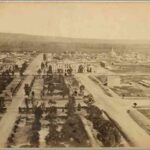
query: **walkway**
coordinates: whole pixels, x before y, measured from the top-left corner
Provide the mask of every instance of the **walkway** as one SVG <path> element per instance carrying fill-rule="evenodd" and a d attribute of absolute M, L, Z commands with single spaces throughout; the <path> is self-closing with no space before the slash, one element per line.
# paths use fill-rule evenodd
<path fill-rule="evenodd" d="M 33 76 L 27 76 L 23 82 L 15 97 L 13 97 L 11 105 L 8 107 L 7 111 L 4 115 L 0 122 L 0 147 L 2 148 L 6 147 L 6 143 L 8 138 L 11 133 L 15 122 L 17 117 L 18 117 L 18 109 L 20 105 L 21 105 L 24 100 L 24 87 L 25 83 L 29 83 L 29 85 L 34 77 L 35 76 Z M 32 75 L 32 73 L 37 72 L 37 67 L 40 67 L 41 60 L 42 56 L 42 54 L 39 54 L 33 61 L 29 66 L 26 71 L 25 74 L 28 75 Z"/>

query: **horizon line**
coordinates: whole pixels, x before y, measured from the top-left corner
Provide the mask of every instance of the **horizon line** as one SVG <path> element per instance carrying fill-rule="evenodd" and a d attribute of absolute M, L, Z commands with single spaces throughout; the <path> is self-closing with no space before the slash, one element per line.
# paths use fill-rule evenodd
<path fill-rule="evenodd" d="M 107 38 L 109 39 L 103 38 L 95 38 L 81 37 L 75 37 L 61 36 L 46 35 L 40 34 L 34 34 L 19 32 L 7 32 L 3 31 L 5 32 L 0 31 L 0 33 L 5 34 L 14 34 L 19 35 L 34 36 L 46 37 L 53 38 L 59 38 L 64 39 L 62 38 L 67 39 L 74 39 L 89 40 L 99 40 L 114 41 L 112 40 L 116 41 L 114 40 L 127 41 L 148 41 L 146 42 L 150 41 L 150 39 L 134 39 L 120 38 Z"/>

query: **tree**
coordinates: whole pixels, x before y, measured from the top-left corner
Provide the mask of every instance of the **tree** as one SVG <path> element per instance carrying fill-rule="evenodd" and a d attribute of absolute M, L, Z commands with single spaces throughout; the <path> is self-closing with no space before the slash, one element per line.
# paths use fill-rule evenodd
<path fill-rule="evenodd" d="M 98 127 L 99 134 L 101 135 L 101 141 L 103 142 L 104 146 L 111 147 L 113 147 L 120 144 L 121 140 L 121 137 L 118 131 L 110 121 L 106 120 L 101 124 L 102 125 Z M 102 123 L 102 120 L 101 121 Z"/>
<path fill-rule="evenodd" d="M 95 102 L 93 96 L 94 95 L 89 94 L 88 96 L 88 100 L 86 102 L 87 105 L 91 105 Z"/>
<path fill-rule="evenodd" d="M 81 91 L 85 90 L 85 86 L 83 85 L 80 86 L 80 91 Z"/>
<path fill-rule="evenodd" d="M 72 86 L 77 86 L 78 87 L 79 86 L 79 82 L 74 78 L 72 80 Z"/>
<path fill-rule="evenodd" d="M 93 125 L 93 128 L 98 131 L 97 137 L 104 145 L 105 146 L 109 147 L 113 147 L 120 144 L 121 138 L 120 134 L 119 133 L 119 132 L 114 125 L 110 120 L 106 120 L 103 116 L 103 112 L 97 107 L 93 105 L 90 105 L 87 110 L 88 110 L 88 115 L 89 113 L 88 119 L 92 121 Z"/>
<path fill-rule="evenodd" d="M 30 143 L 32 147 L 39 147 L 39 133 L 37 131 L 33 131 L 30 138 Z"/>
<path fill-rule="evenodd" d="M 83 85 L 81 85 L 80 88 L 80 95 L 84 95 L 85 86 Z"/>
<path fill-rule="evenodd" d="M 63 98 L 67 95 L 69 95 L 69 88 L 65 85 L 64 85 L 62 93 Z"/>
<path fill-rule="evenodd" d="M 36 107 L 34 113 L 36 121 L 37 120 L 41 119 L 43 112 L 42 108 L 39 106 L 40 107 Z"/>
<path fill-rule="evenodd" d="M 18 71 L 19 69 L 18 65 L 15 65 L 14 68 L 15 71 Z"/>
<path fill-rule="evenodd" d="M 95 118 L 97 121 L 99 117 L 100 119 L 103 113 L 102 110 L 101 110 L 97 107 L 93 105 L 89 105 L 87 109 L 88 115 L 88 117 L 92 122 Z"/>
<path fill-rule="evenodd" d="M 133 103 L 133 107 L 136 108 L 137 107 L 137 103 L 135 103 L 137 102 Z"/>
<path fill-rule="evenodd" d="M 24 72 L 27 67 L 27 62 L 24 62 L 22 65 L 21 70 Z"/>
<path fill-rule="evenodd" d="M 2 112 L 3 113 L 6 109 L 4 101 L 4 99 L 5 101 L 4 96 L 0 96 L 0 112 Z"/>
<path fill-rule="evenodd" d="M 37 118 L 36 117 L 32 125 L 32 130 L 34 130 L 39 131 L 41 128 L 41 124 L 39 119 Z"/>
<path fill-rule="evenodd" d="M 72 73 L 73 69 L 71 67 L 68 69 L 67 70 L 68 75 L 72 75 Z"/>
<path fill-rule="evenodd" d="M 54 89 L 55 91 L 55 87 L 53 83 L 49 83 L 48 86 L 48 93 L 49 91 L 52 96 L 53 94 Z"/>
<path fill-rule="evenodd" d="M 44 52 L 43 56 L 43 60 L 46 61 L 47 60 L 47 56 Z"/>
<path fill-rule="evenodd" d="M 46 69 L 48 65 L 48 64 L 47 60 L 45 63 Z"/>
<path fill-rule="evenodd" d="M 80 111 L 81 109 L 81 104 L 79 103 L 77 107 L 77 110 Z"/>
<path fill-rule="evenodd" d="M 40 75 L 42 73 L 41 69 L 38 69 L 37 73 Z"/>
<path fill-rule="evenodd" d="M 66 108 L 67 106 L 68 111 L 69 112 L 67 112 L 69 116 L 72 116 L 75 112 L 75 108 L 76 102 L 75 101 L 75 97 L 71 96 L 69 98 L 69 103 L 68 101 Z"/>
<path fill-rule="evenodd" d="M 41 63 L 41 69 L 42 71 L 45 67 L 44 63 L 42 61 Z"/>
<path fill-rule="evenodd" d="M 47 72 L 47 74 L 52 74 L 52 66 L 50 64 Z"/>
<path fill-rule="evenodd" d="M 80 65 L 78 68 L 78 73 L 83 73 L 83 69 L 84 69 L 83 65 Z"/>
<path fill-rule="evenodd" d="M 21 68 L 19 72 L 21 77 L 22 75 L 23 77 L 23 72 L 24 72 L 22 68 Z"/>
<path fill-rule="evenodd" d="M 48 134 L 45 138 L 46 143 L 47 145 L 52 144 L 57 144 L 60 140 L 60 134 L 57 130 L 58 127 L 56 123 L 55 124 L 54 122 L 50 124 L 49 127 L 49 133 Z"/>
<path fill-rule="evenodd" d="M 53 143 L 56 144 L 60 139 L 60 134 L 57 130 L 58 127 L 57 124 L 56 120 L 55 120 L 57 112 L 57 108 L 55 106 L 51 106 L 48 111 L 48 115 L 47 113 L 46 118 L 48 120 L 50 124 L 49 125 L 49 132 L 47 136 L 46 135 L 45 139 L 47 146 L 49 143 Z"/>
<path fill-rule="evenodd" d="M 48 111 L 48 114 L 46 115 L 46 119 L 49 120 L 50 123 L 53 123 L 57 113 L 57 108 L 55 106 L 51 106 Z"/>
<path fill-rule="evenodd" d="M 63 138 L 67 140 L 71 138 L 73 138 L 77 143 L 81 143 L 86 141 L 87 140 L 87 136 L 82 123 L 81 122 L 81 121 L 78 115 L 72 115 L 71 117 L 70 115 L 64 124 L 61 131 L 62 135 Z"/>
<path fill-rule="evenodd" d="M 24 88 L 25 94 L 25 95 L 29 96 L 31 91 L 31 86 L 30 88 L 29 84 L 25 84 Z"/>
<path fill-rule="evenodd" d="M 87 72 L 92 72 L 92 68 L 89 66 L 87 66 Z"/>

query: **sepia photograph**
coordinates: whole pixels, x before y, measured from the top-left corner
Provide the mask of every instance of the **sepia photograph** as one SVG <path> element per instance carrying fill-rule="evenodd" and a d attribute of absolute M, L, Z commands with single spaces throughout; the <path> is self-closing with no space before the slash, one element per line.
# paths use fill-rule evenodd
<path fill-rule="evenodd" d="M 150 2 L 101 2 L 79 1 L 73 2 L 57 1 L 48 2 L 10 1 L 8 2 L 0 2 L 0 148 L 17 148 L 21 149 L 26 148 L 74 148 L 78 149 L 83 148 L 150 148 Z"/>

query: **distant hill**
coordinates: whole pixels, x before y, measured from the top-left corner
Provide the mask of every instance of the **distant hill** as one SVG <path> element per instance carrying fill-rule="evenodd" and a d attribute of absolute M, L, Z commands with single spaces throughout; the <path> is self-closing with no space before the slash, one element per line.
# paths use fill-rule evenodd
<path fill-rule="evenodd" d="M 126 40 L 109 40 L 89 39 L 69 38 L 53 37 L 47 36 L 29 35 L 25 34 L 7 33 L 0 33 L 0 51 L 31 51 L 36 50 L 46 52 L 55 52 L 66 51 L 66 50 L 70 51 L 74 51 L 93 52 L 107 52 L 113 48 L 114 49 L 119 52 L 133 50 L 140 52 L 143 51 L 149 51 L 150 49 L 150 41 L 146 41 Z"/>

